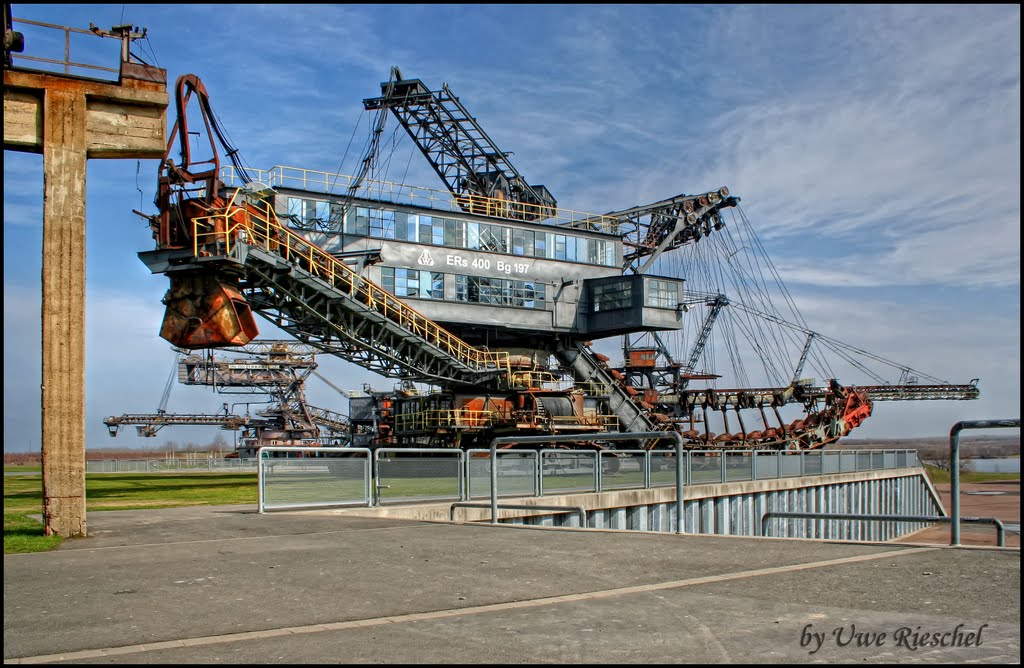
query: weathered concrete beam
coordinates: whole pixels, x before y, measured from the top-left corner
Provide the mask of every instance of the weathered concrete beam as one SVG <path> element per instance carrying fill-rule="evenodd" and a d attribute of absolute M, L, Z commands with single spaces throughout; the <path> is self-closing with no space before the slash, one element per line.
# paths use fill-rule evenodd
<path fill-rule="evenodd" d="M 42 153 L 43 137 L 43 97 L 44 91 L 40 90 L 4 88 L 4 149 L 25 152 Z"/>
<path fill-rule="evenodd" d="M 165 155 L 167 133 L 166 110 L 168 99 L 165 84 L 123 77 L 121 84 L 66 77 L 47 73 L 4 70 L 4 150 L 41 153 L 44 145 L 43 119 L 45 91 L 58 90 L 74 91 L 85 99 L 87 158 L 124 158 L 159 159 Z"/>

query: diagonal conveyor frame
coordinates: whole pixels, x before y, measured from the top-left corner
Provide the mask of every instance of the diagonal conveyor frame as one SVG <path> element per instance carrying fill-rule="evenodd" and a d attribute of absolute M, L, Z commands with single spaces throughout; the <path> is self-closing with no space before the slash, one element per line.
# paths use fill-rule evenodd
<path fill-rule="evenodd" d="M 211 269 L 211 264 L 226 273 L 242 272 L 240 287 L 252 310 L 303 342 L 388 377 L 427 382 L 444 382 L 469 385 L 508 377 L 510 372 L 508 352 L 474 348 L 379 286 L 356 273 L 352 268 L 281 223 L 272 207 L 264 200 L 251 199 L 236 188 L 224 208 L 192 219 L 192 263 L 176 264 L 177 270 Z"/>

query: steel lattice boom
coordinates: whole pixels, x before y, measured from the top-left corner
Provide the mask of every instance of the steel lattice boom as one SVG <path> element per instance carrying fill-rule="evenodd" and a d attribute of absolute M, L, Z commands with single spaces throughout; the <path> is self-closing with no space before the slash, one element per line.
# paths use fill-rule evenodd
<path fill-rule="evenodd" d="M 529 185 L 508 159 L 509 154 L 500 150 L 445 84 L 439 91 L 431 91 L 417 78 L 382 83 L 382 96 L 364 100 L 365 110 L 390 109 L 465 211 L 528 220 L 540 220 L 550 216 L 558 204 L 543 185 Z M 493 200 L 509 200 L 520 205 L 508 208 L 495 207 Z"/>

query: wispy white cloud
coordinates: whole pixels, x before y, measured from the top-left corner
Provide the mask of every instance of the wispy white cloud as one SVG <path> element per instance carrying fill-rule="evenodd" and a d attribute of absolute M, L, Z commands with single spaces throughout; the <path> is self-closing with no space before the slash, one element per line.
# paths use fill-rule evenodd
<path fill-rule="evenodd" d="M 42 195 L 42 159 L 39 155 L 5 151 L 4 162 L 4 225 L 41 225 L 43 208 Z"/>
<path fill-rule="evenodd" d="M 858 44 L 858 56 L 845 65 L 835 61 L 835 81 L 813 76 L 814 85 L 775 89 L 756 86 L 746 102 L 711 119 L 700 151 L 715 158 L 699 172 L 683 169 L 684 181 L 725 182 L 740 196 L 763 237 L 775 241 L 780 266 L 796 270 L 790 278 L 870 285 L 930 282 L 993 286 L 1019 284 L 1019 13 L 994 21 L 990 15 L 974 16 L 965 7 L 938 23 L 926 12 L 904 8 L 899 11 L 899 41 L 890 44 L 886 10 L 850 16 L 840 10 L 850 29 L 843 41 Z M 807 257 L 845 255 L 836 250 L 849 240 L 870 249 L 829 262 L 829 270 L 807 270 Z M 672 169 L 661 182 L 680 173 Z"/>

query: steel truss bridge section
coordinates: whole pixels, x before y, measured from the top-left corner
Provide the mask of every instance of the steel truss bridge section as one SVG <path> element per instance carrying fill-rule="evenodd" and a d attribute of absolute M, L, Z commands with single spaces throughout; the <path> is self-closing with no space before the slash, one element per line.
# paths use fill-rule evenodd
<path fill-rule="evenodd" d="M 283 270 L 281 259 L 258 249 L 249 249 L 246 262 L 247 273 L 240 287 L 252 310 L 303 342 L 386 377 L 426 382 L 472 384 L 496 373 L 482 374 L 402 327 L 376 309 L 355 299 L 299 267 L 289 266 Z"/>
<path fill-rule="evenodd" d="M 271 426 L 268 422 L 253 419 L 248 416 L 242 416 L 231 414 L 184 414 L 162 413 L 128 413 L 118 416 L 110 416 L 104 419 L 104 423 L 108 428 L 111 436 L 115 436 L 122 426 L 137 426 L 145 429 L 140 430 L 140 435 L 152 436 L 162 427 L 174 425 L 217 426 L 227 430 L 238 430 L 246 427 Z"/>
<path fill-rule="evenodd" d="M 192 219 L 192 248 L 139 252 L 140 259 L 155 273 L 186 276 L 193 273 L 238 277 L 239 287 L 252 309 L 302 342 L 380 374 L 413 381 L 473 385 L 499 379 L 507 381 L 510 372 L 508 352 L 475 349 L 281 223 L 267 201 L 247 201 L 237 189 L 226 206 L 207 216 Z"/>
<path fill-rule="evenodd" d="M 613 218 L 618 220 L 624 244 L 630 250 L 623 250 L 623 269 L 642 274 L 665 252 L 709 236 L 724 226 L 721 216 L 721 209 L 737 206 L 740 198 L 730 195 L 728 187 L 723 187 L 718 190 L 696 195 L 680 195 L 654 203 L 605 214 L 602 219 Z"/>
<path fill-rule="evenodd" d="M 244 358 L 229 360 L 215 360 L 205 356 L 189 355 L 178 362 L 178 379 L 181 384 L 211 386 L 215 387 L 222 392 L 236 392 L 245 391 L 251 393 L 267 392 L 269 388 L 285 389 L 304 381 L 316 366 L 313 356 L 291 357 L 280 356 L 257 358 Z"/>
<path fill-rule="evenodd" d="M 791 385 L 783 388 L 705 389 L 663 394 L 659 396 L 659 403 L 674 404 L 679 403 L 691 406 L 707 405 L 717 410 L 723 407 L 753 408 L 763 404 L 779 406 L 792 403 L 811 403 L 831 397 L 836 393 L 828 387 L 818 386 Z M 965 385 L 902 385 L 853 386 L 849 388 L 863 392 L 871 401 L 946 400 L 969 400 L 978 398 L 980 390 L 975 383 Z"/>
<path fill-rule="evenodd" d="M 400 73 L 397 79 L 382 84 L 382 96 L 363 100 L 365 110 L 390 109 L 461 206 L 465 211 L 526 220 L 542 220 L 552 215 L 557 203 L 543 185 L 529 185 L 508 159 L 509 153 L 499 149 L 474 118 L 444 84 L 440 91 L 431 91 L 418 79 L 401 79 Z M 488 199 L 507 199 L 518 204 L 500 209 L 480 197 Z"/>
<path fill-rule="evenodd" d="M 346 435 L 349 430 L 349 421 L 347 416 L 336 412 L 310 405 L 301 397 L 281 400 L 257 412 L 261 416 L 278 424 L 284 424 L 286 429 L 299 431 L 304 430 L 315 431 L 317 427 L 322 427 L 335 436 Z"/>
<path fill-rule="evenodd" d="M 351 427 L 348 417 L 339 413 L 306 404 L 306 410 L 312 422 L 319 427 L 327 431 L 331 436 L 346 436 L 349 434 Z"/>
<path fill-rule="evenodd" d="M 980 391 L 975 380 L 971 384 L 963 385 L 946 384 L 926 385 L 893 385 L 857 386 L 857 388 L 865 392 L 872 401 L 940 400 L 971 400 L 980 398 Z"/>
<path fill-rule="evenodd" d="M 275 359 L 281 357 L 294 359 L 299 358 L 311 358 L 320 353 L 316 347 L 307 345 L 297 341 L 286 339 L 255 339 L 243 345 L 232 347 L 231 352 L 235 354 L 243 354 Z"/>

